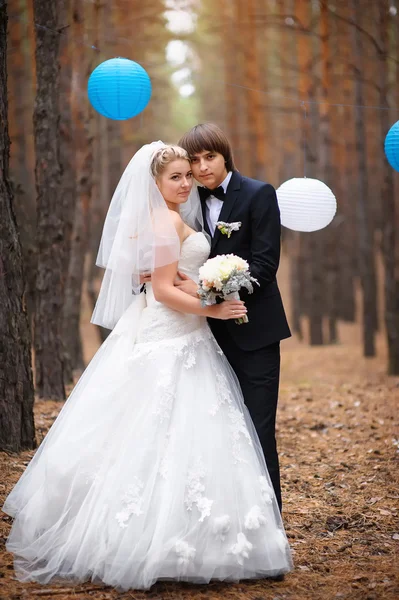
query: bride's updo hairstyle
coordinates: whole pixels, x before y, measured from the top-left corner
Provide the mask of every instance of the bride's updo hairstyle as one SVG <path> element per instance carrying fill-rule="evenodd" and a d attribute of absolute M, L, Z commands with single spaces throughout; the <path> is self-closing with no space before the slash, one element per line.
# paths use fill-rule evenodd
<path fill-rule="evenodd" d="M 175 145 L 169 145 L 159 149 L 156 153 L 155 153 L 151 163 L 151 172 L 155 180 L 156 180 L 161 176 L 167 165 L 174 161 L 179 159 L 183 159 L 189 161 L 188 153 L 184 149 L 179 146 Z"/>

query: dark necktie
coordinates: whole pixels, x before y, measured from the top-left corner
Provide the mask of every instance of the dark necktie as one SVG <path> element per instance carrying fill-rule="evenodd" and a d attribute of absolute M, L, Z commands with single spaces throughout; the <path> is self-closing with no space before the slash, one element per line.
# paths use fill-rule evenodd
<path fill-rule="evenodd" d="M 225 197 L 225 193 L 223 188 L 224 187 L 220 186 L 215 189 L 211 190 L 205 187 L 198 187 L 198 191 L 200 196 L 200 200 L 204 203 L 208 197 L 213 196 L 223 201 L 224 201 Z"/>

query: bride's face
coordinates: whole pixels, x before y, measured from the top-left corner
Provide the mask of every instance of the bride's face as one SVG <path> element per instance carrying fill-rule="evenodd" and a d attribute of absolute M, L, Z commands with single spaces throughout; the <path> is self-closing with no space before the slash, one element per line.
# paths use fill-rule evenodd
<path fill-rule="evenodd" d="M 190 163 L 184 159 L 176 159 L 167 165 L 162 173 L 157 180 L 157 185 L 166 203 L 176 205 L 186 202 L 190 193 L 193 183 L 193 178 Z"/>

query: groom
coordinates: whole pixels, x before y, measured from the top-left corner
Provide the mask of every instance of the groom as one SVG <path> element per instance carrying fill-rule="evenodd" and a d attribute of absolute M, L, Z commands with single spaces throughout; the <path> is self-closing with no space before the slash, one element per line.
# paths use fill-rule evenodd
<path fill-rule="evenodd" d="M 238 325 L 232 320 L 209 319 L 210 326 L 217 341 L 238 377 L 246 405 L 250 413 L 259 437 L 280 510 L 282 505 L 278 456 L 275 435 L 275 426 L 279 383 L 280 361 L 280 340 L 291 336 L 276 279 L 280 255 L 280 217 L 275 190 L 272 185 L 243 176 L 236 170 L 233 160 L 232 149 L 226 135 L 215 124 L 207 123 L 195 126 L 183 136 L 179 143 L 189 154 L 194 177 L 200 185 L 199 189 L 205 229 L 212 238 L 210 258 L 222 254 L 237 254 L 249 263 L 251 275 L 257 279 L 260 285 L 254 285 L 254 292 L 250 295 L 245 290 L 239 293 L 248 310 L 249 324 Z M 176 283 L 183 291 L 196 295 L 197 285 L 181 273 L 182 281 Z M 241 223 L 239 229 L 232 232 L 230 237 L 220 231 L 215 224 L 220 221 L 231 223 Z"/>

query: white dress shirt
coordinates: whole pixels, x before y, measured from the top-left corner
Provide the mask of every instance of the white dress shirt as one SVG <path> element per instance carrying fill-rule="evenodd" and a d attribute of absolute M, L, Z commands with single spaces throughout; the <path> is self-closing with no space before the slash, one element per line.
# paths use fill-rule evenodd
<path fill-rule="evenodd" d="M 206 217 L 208 225 L 210 231 L 212 236 L 214 236 L 216 224 L 219 220 L 219 216 L 223 205 L 223 201 L 211 195 L 206 201 Z M 231 170 L 226 177 L 220 185 L 223 187 L 225 194 L 229 183 L 232 176 Z"/>

